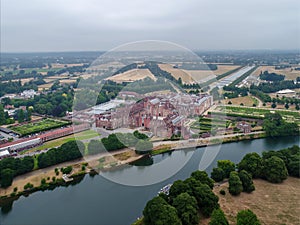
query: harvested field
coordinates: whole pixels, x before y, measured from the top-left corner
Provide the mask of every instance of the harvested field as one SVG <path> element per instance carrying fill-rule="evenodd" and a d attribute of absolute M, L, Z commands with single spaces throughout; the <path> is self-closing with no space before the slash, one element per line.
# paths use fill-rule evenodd
<path fill-rule="evenodd" d="M 65 79 L 58 81 L 62 84 L 65 84 L 76 83 L 76 79 Z"/>
<path fill-rule="evenodd" d="M 111 80 L 118 83 L 127 82 L 132 82 L 143 79 L 147 77 L 152 78 L 150 79 L 156 80 L 157 78 L 147 69 L 135 69 L 127 71 L 126 72 L 115 75 L 106 79 Z"/>
<path fill-rule="evenodd" d="M 53 84 L 53 82 L 49 82 L 51 83 L 47 83 L 42 85 L 38 85 L 38 91 L 41 91 L 50 89 Z"/>
<path fill-rule="evenodd" d="M 275 73 L 285 75 L 285 79 L 288 80 L 294 80 L 298 77 L 300 77 L 300 71 L 292 70 L 289 68 L 279 70 L 275 70 L 274 66 L 261 66 L 253 73 L 253 75 L 259 76 L 260 72 L 268 71 L 270 73 Z M 294 68 L 293 66 L 292 68 Z"/>
<path fill-rule="evenodd" d="M 195 82 L 192 75 L 190 73 L 191 71 L 182 70 L 177 68 L 173 68 L 173 65 L 167 64 L 159 64 L 159 67 L 163 70 L 168 72 L 172 74 L 173 77 L 178 80 L 181 77 L 183 83 L 188 84 L 195 83 Z"/>
<path fill-rule="evenodd" d="M 206 81 L 211 79 L 217 76 L 234 69 L 238 67 L 239 66 L 231 65 L 218 65 L 218 69 L 214 71 L 208 70 L 183 70 L 175 68 L 173 68 L 173 66 L 169 64 L 159 64 L 160 68 L 168 72 L 170 72 L 177 80 L 180 76 L 182 79 L 183 83 L 193 83 L 193 81 Z"/>

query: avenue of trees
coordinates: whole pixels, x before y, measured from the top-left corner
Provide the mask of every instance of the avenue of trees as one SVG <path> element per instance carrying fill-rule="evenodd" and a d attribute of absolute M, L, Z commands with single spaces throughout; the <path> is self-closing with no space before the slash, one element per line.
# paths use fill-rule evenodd
<path fill-rule="evenodd" d="M 148 136 L 137 131 L 133 132 L 135 133 L 117 133 L 111 134 L 107 137 L 103 138 L 100 140 L 91 140 L 88 145 L 88 154 L 96 154 L 107 151 L 112 151 L 125 148 L 128 147 L 135 147 L 137 152 L 140 153 L 146 153 L 151 151 L 153 147 L 153 146 L 152 142 L 148 141 Z"/>
<path fill-rule="evenodd" d="M 44 168 L 49 166 L 76 159 L 81 158 L 83 154 L 85 148 L 84 144 L 80 141 L 76 141 L 74 140 L 65 143 L 60 146 L 60 147 L 51 149 L 45 153 L 38 155 L 38 167 L 40 168 Z"/>

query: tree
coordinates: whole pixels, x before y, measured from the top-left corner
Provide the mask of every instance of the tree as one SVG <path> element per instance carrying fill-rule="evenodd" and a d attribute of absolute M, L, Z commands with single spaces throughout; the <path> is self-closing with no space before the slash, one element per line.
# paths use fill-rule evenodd
<path fill-rule="evenodd" d="M 224 172 L 226 178 L 228 178 L 231 172 L 234 171 L 235 171 L 235 164 L 229 160 L 218 160 L 217 164 L 219 168 L 221 168 Z"/>
<path fill-rule="evenodd" d="M 239 172 L 238 175 L 242 183 L 244 193 L 245 192 L 250 193 L 255 190 L 255 187 L 253 183 L 251 173 L 250 175 L 247 171 L 243 170 Z"/>
<path fill-rule="evenodd" d="M 102 144 L 100 140 L 91 140 L 88 145 L 88 154 L 93 155 L 93 154 L 97 154 L 105 151 Z"/>
<path fill-rule="evenodd" d="M 300 109 L 299 105 L 297 104 L 296 103 L 295 109 L 298 110 Z"/>
<path fill-rule="evenodd" d="M 104 146 L 107 151 L 111 151 L 124 148 L 126 147 L 118 138 L 116 134 L 111 134 L 106 138 L 102 138 L 101 140 Z"/>
<path fill-rule="evenodd" d="M 209 178 L 207 173 L 205 171 L 201 171 L 197 170 L 197 171 L 192 172 L 191 177 L 194 178 L 204 184 L 206 184 L 212 189 L 213 189 L 214 183 L 214 181 L 210 178 Z"/>
<path fill-rule="evenodd" d="M 289 108 L 289 104 L 287 102 L 285 105 L 286 110 L 287 109 Z"/>
<path fill-rule="evenodd" d="M 136 131 L 133 132 L 133 134 L 136 138 L 145 140 L 149 138 L 148 137 L 146 134 L 140 133 L 140 132 L 136 130 Z"/>
<path fill-rule="evenodd" d="M 153 143 L 149 141 L 141 140 L 139 140 L 136 145 L 135 148 L 137 153 L 139 154 L 143 154 L 151 152 L 151 151 L 153 148 Z"/>
<path fill-rule="evenodd" d="M 209 225 L 229 225 L 229 224 L 225 216 L 224 212 L 220 209 L 215 209 L 212 213 L 210 223 L 209 221 Z"/>
<path fill-rule="evenodd" d="M 239 171 L 244 170 L 250 173 L 253 177 L 253 178 L 257 178 L 261 177 L 262 173 L 263 165 L 263 161 L 260 155 L 254 152 L 252 153 L 247 153 L 240 162 L 237 167 Z"/>
<path fill-rule="evenodd" d="M 248 210 L 243 210 L 238 212 L 237 217 L 237 225 L 259 225 L 261 224 L 258 219 L 257 217 L 251 210 L 247 209 Z"/>
<path fill-rule="evenodd" d="M 177 210 L 172 206 L 171 206 L 162 198 L 158 196 L 156 197 L 155 197 L 146 204 L 146 206 L 143 211 L 144 219 L 144 224 L 147 225 L 180 225 L 182 224 L 177 214 Z"/>
<path fill-rule="evenodd" d="M 278 107 L 277 106 L 276 103 L 272 103 L 271 107 L 274 108 Z"/>
<path fill-rule="evenodd" d="M 223 170 L 224 169 L 222 169 L 218 167 L 217 168 L 213 168 L 212 172 L 211 173 L 211 177 L 214 181 L 218 182 L 223 181 L 224 177 L 225 179 L 225 174 Z"/>
<path fill-rule="evenodd" d="M 184 181 L 180 180 L 178 180 L 174 182 L 171 187 L 169 191 L 169 195 L 171 199 L 176 197 L 182 193 L 187 192 L 188 192 L 190 188 L 189 189 L 188 183 L 187 185 Z"/>
<path fill-rule="evenodd" d="M 242 182 L 241 181 L 239 177 L 237 172 L 236 171 L 232 171 L 230 174 L 229 181 L 229 192 L 233 195 L 239 195 L 243 190 Z"/>
<path fill-rule="evenodd" d="M 21 108 L 18 112 L 18 116 L 17 114 L 18 118 L 18 122 L 20 123 L 24 122 L 24 117 L 25 119 L 24 112 Z"/>
<path fill-rule="evenodd" d="M 14 175 L 14 170 L 7 168 L 8 169 L 3 169 L 1 172 L 1 177 L 0 175 L 1 180 L 0 180 L 1 182 L 0 183 L 2 188 L 6 188 L 10 186 L 12 184 Z"/>
<path fill-rule="evenodd" d="M 176 208 L 178 215 L 181 220 L 183 225 L 194 225 L 199 224 L 199 219 L 197 202 L 195 198 L 187 193 L 182 193 L 175 198 L 172 205 Z"/>
<path fill-rule="evenodd" d="M 284 162 L 282 159 L 276 156 L 273 156 L 265 160 L 264 161 L 264 175 L 267 180 L 273 183 L 280 183 L 287 178 L 288 174 L 288 172 Z"/>
<path fill-rule="evenodd" d="M 193 195 L 196 199 L 199 207 L 204 216 L 209 217 L 213 211 L 215 209 L 219 208 L 218 200 L 219 200 L 218 196 L 215 195 L 207 184 L 204 184 L 200 183 L 200 184 L 198 187 L 194 188 Z"/>
<path fill-rule="evenodd" d="M 4 105 L 0 104 L 0 125 L 2 125 L 6 124 L 6 120 L 3 106 Z"/>

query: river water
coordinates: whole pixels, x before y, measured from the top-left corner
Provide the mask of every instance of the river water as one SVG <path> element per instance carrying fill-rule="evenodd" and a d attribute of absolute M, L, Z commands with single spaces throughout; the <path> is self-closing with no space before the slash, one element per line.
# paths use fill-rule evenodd
<path fill-rule="evenodd" d="M 57 224 L 64 225 L 68 224 L 73 225 L 87 225 L 91 224 L 104 225 L 125 225 L 130 224 L 138 217 L 142 215 L 142 211 L 147 201 L 156 196 L 160 188 L 165 185 L 179 179 L 184 179 L 190 176 L 191 172 L 199 169 L 199 163 L 203 157 L 207 157 L 213 151 L 213 161 L 207 165 L 201 163 L 209 174 L 219 159 L 229 159 L 237 164 L 246 153 L 253 152 L 261 153 L 266 150 L 278 150 L 295 145 L 299 145 L 299 137 L 284 137 L 274 139 L 269 138 L 223 144 L 219 150 L 217 146 L 211 146 L 194 150 L 182 150 L 155 156 L 150 160 L 141 161 L 139 166 L 130 165 L 102 174 L 105 176 L 97 175 L 93 177 L 86 175 L 80 183 L 66 187 L 58 187 L 51 191 L 36 192 L 26 197 L 21 197 L 13 203 L 11 207 L 2 207 L 0 214 L 0 225 L 48 225 Z M 177 172 L 177 168 L 182 168 L 178 171 Z M 170 174 L 174 174 L 169 178 Z M 148 184 L 143 186 L 140 184 Z M 135 186 L 125 185 L 130 184 Z M 153 184 L 151 183 L 161 181 Z"/>

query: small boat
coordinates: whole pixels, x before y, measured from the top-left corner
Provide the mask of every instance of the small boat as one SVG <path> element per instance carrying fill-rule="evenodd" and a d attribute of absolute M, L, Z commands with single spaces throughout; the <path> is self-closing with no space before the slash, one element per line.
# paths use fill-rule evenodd
<path fill-rule="evenodd" d="M 159 190 L 158 194 L 163 193 L 167 195 L 169 195 L 169 191 L 172 185 L 173 184 L 169 184 L 160 189 L 160 192 Z"/>

